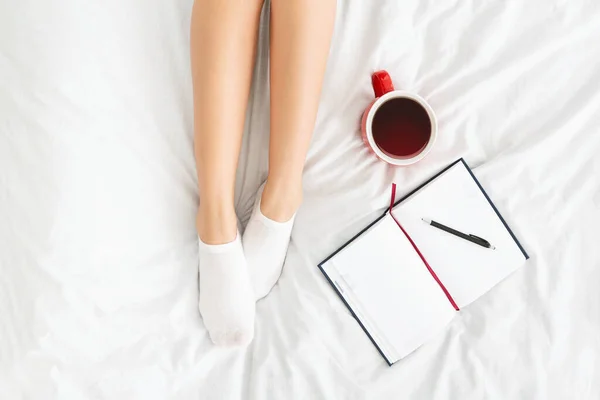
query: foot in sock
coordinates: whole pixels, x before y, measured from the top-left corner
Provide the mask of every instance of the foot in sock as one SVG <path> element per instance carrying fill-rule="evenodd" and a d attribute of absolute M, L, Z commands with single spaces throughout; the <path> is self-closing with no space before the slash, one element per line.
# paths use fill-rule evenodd
<path fill-rule="evenodd" d="M 199 239 L 199 284 L 200 288 L 199 303 L 199 309 L 212 341 L 217 345 L 226 347 L 245 346 L 252 341 L 254 333 L 255 302 L 242 245 L 241 237 L 238 231 L 234 240 L 223 244 L 208 244 Z M 210 242 L 215 242 L 214 235 Z"/>
<path fill-rule="evenodd" d="M 258 191 L 253 211 L 243 236 L 243 244 L 254 293 L 257 300 L 266 296 L 278 280 L 281 273 L 288 247 L 295 217 L 295 212 L 301 202 L 301 195 L 290 196 L 290 190 L 272 190 L 264 185 Z M 296 193 L 302 193 L 300 188 Z"/>

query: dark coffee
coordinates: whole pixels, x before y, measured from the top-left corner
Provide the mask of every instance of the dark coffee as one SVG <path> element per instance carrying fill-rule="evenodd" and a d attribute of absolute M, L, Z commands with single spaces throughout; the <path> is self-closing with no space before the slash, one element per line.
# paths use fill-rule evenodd
<path fill-rule="evenodd" d="M 382 152 L 389 156 L 397 158 L 409 158 L 414 156 L 424 149 L 431 137 L 431 121 L 427 112 L 419 103 L 407 98 L 393 98 L 384 103 L 376 112 L 374 116 L 372 125 L 373 139 Z"/>

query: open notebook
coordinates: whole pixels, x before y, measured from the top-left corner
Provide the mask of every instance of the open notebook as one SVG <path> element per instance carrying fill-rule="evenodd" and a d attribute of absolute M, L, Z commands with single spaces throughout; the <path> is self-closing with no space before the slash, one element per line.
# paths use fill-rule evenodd
<path fill-rule="evenodd" d="M 528 256 L 464 161 L 459 159 L 414 191 L 396 203 L 380 217 L 318 266 L 385 359 L 390 365 L 409 354 L 444 328 L 461 308 L 471 303 L 523 264 Z M 458 230 L 485 238 L 495 246 L 494 250 L 482 247 L 426 224 L 421 218 L 434 220 Z"/>

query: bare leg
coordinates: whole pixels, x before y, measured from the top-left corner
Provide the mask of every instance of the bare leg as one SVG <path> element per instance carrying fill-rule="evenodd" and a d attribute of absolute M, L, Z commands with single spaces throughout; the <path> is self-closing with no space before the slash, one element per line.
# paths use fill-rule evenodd
<path fill-rule="evenodd" d="M 272 0 L 271 11 L 271 44 L 270 48 L 271 72 L 271 130 L 269 154 L 269 174 L 261 196 L 261 201 L 257 202 L 243 237 L 244 249 L 256 298 L 260 299 L 268 294 L 279 278 L 288 247 L 296 211 L 302 201 L 302 174 L 306 156 L 315 122 L 334 22 L 336 0 Z"/>
<path fill-rule="evenodd" d="M 262 0 L 196 0 L 193 7 L 191 30 L 191 56 L 194 91 L 194 114 L 195 150 L 199 189 L 201 199 L 197 219 L 197 227 L 200 238 L 206 243 L 213 244 L 225 243 L 234 240 L 237 232 L 237 221 L 234 208 L 235 176 L 243 131 L 247 103 L 249 94 Z"/>
<path fill-rule="evenodd" d="M 334 25 L 336 0 L 272 0 L 271 19 L 271 128 L 269 156 L 269 173 L 262 199 L 261 209 L 265 216 L 277 221 L 286 221 L 293 215 L 300 204 L 302 195 L 302 173 L 316 117 L 324 74 Z"/>
<path fill-rule="evenodd" d="M 249 94 L 259 17 L 262 0 L 196 0 L 193 7 L 191 27 L 191 56 L 194 91 L 194 115 L 195 149 L 200 197 L 200 204 L 197 216 L 197 226 L 199 237 L 199 280 L 200 286 L 199 309 L 211 338 L 215 344 L 223 346 L 244 346 L 252 340 L 254 332 L 254 297 L 242 246 L 241 238 L 237 234 L 237 220 L 234 208 L 235 173 L 240 150 L 247 102 Z"/>

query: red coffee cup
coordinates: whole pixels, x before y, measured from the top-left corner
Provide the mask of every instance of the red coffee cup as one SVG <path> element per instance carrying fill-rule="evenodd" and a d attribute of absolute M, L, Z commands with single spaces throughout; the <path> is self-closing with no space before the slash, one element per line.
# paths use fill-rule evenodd
<path fill-rule="evenodd" d="M 367 145 L 380 159 L 393 165 L 402 166 L 410 165 L 424 158 L 431 149 L 437 137 L 437 119 L 430 105 L 422 98 L 416 94 L 405 91 L 394 89 L 391 78 L 386 71 L 378 71 L 372 75 L 372 83 L 376 98 L 365 111 L 362 118 L 362 138 Z"/>

